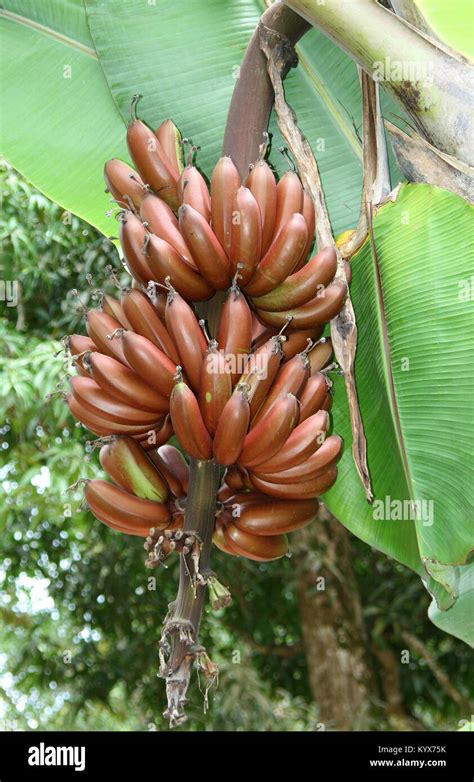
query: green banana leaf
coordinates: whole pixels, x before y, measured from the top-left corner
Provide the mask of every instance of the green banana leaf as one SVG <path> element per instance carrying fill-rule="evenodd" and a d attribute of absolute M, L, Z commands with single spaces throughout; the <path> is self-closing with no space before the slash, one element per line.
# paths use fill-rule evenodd
<path fill-rule="evenodd" d="M 460 568 L 460 579 L 458 587 L 459 596 L 453 607 L 446 611 L 441 611 L 438 606 L 435 599 L 433 600 L 428 611 L 428 616 L 433 623 L 442 630 L 464 640 L 474 647 L 474 562 L 470 562 L 469 564 Z M 470 729 L 474 729 L 472 724 Z"/>
<path fill-rule="evenodd" d="M 414 5 L 422 15 L 428 26 L 435 36 L 452 48 L 458 51 L 468 58 L 474 59 L 474 6 L 471 0 L 430 0 L 410 0 L 410 4 Z"/>
<path fill-rule="evenodd" d="M 325 497 L 330 510 L 357 536 L 422 574 L 442 610 L 454 604 L 463 586 L 463 570 L 474 545 L 474 510 L 472 442 L 474 431 L 474 358 L 472 346 L 472 272 L 474 256 L 473 208 L 456 195 L 430 186 L 401 184 L 396 200 L 381 207 L 374 218 L 374 233 L 378 262 L 374 261 L 369 239 L 354 257 L 351 291 L 359 332 L 355 370 L 359 400 L 368 443 L 368 460 L 375 498 L 373 506 L 367 504 L 352 460 L 350 427 L 342 379 L 335 378 L 334 428 L 345 438 L 345 452 L 340 464 L 340 479 Z M 419 502 L 419 519 L 408 505 L 399 505 L 412 500 Z M 468 632 L 466 623 L 461 631 Z"/>
<path fill-rule="evenodd" d="M 105 194 L 102 173 L 104 161 L 113 156 L 123 157 L 126 153 L 124 138 L 125 126 L 107 87 L 88 29 L 82 0 L 50 0 L 40 3 L 29 0 L 5 0 L 0 11 L 0 44 L 2 48 L 3 82 L 1 142 L 0 153 L 39 189 L 60 205 L 83 218 L 107 235 L 115 231 L 113 223 L 104 216 L 110 206 L 110 196 Z"/>

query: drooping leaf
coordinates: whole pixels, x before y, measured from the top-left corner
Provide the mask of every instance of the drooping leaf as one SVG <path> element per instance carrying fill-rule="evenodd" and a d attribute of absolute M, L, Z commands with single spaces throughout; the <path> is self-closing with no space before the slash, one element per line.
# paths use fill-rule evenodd
<path fill-rule="evenodd" d="M 453 607 L 444 612 L 439 609 L 435 600 L 433 600 L 428 611 L 429 617 L 434 624 L 442 630 L 461 639 L 474 646 L 474 562 L 460 568 L 460 581 L 458 585 L 459 596 Z M 471 724 L 471 731 L 473 727 Z"/>
<path fill-rule="evenodd" d="M 450 606 L 458 597 L 462 570 L 474 543 L 472 520 L 474 515 L 471 446 L 474 429 L 472 319 L 472 265 L 474 253 L 472 207 L 456 195 L 425 185 L 401 185 L 396 200 L 383 206 L 374 217 L 374 233 L 378 262 L 374 259 L 368 239 L 354 258 L 351 294 L 357 316 L 359 332 L 356 371 L 358 394 L 368 442 L 368 459 L 375 497 L 374 505 L 367 505 L 353 465 L 348 415 L 343 403 L 344 391 L 340 377 L 335 381 L 338 404 L 334 406 L 334 428 L 345 437 L 346 447 L 340 467 L 340 479 L 327 496 L 328 507 L 352 532 L 384 552 L 431 577 L 430 586 L 442 608 Z M 418 502 L 418 519 L 409 503 Z"/>

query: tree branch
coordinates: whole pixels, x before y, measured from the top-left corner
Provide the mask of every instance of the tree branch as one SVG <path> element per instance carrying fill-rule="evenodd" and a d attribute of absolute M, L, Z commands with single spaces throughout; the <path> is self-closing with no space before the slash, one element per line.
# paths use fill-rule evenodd
<path fill-rule="evenodd" d="M 473 714 L 474 704 L 454 687 L 446 674 L 439 665 L 423 641 L 408 631 L 404 630 L 401 634 L 403 639 L 427 664 L 443 691 L 457 704 L 464 709 L 467 709 L 469 714 Z"/>

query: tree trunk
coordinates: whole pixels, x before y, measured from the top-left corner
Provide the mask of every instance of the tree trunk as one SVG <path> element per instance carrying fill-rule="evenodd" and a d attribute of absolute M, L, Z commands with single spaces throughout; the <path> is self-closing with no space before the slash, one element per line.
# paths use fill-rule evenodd
<path fill-rule="evenodd" d="M 352 563 L 349 532 L 323 507 L 318 520 L 292 536 L 292 549 L 296 565 L 301 622 L 311 690 L 319 710 L 320 720 L 326 730 L 374 730 L 375 704 L 379 699 L 376 682 L 367 645 L 358 587 Z"/>
<path fill-rule="evenodd" d="M 407 713 L 403 701 L 400 684 L 399 662 L 395 654 L 388 646 L 383 649 L 374 645 L 373 651 L 380 664 L 380 674 L 385 702 L 385 714 L 389 729 L 397 732 L 404 731 L 423 730 L 423 726 L 417 720 Z"/>

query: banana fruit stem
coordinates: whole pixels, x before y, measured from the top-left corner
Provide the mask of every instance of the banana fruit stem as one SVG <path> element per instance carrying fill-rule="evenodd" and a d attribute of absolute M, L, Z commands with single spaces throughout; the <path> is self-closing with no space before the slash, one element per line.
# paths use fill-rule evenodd
<path fill-rule="evenodd" d="M 185 514 L 184 532 L 197 539 L 199 543 L 199 561 L 181 554 L 179 587 L 177 597 L 164 624 L 160 646 L 161 667 L 160 674 L 166 681 L 168 708 L 163 715 L 170 720 L 170 727 L 176 727 L 186 720 L 185 710 L 186 694 L 190 680 L 194 661 L 200 663 L 205 655 L 205 650 L 198 643 L 199 626 L 206 592 L 206 579 L 209 574 L 209 564 L 216 509 L 216 498 L 220 477 L 219 467 L 213 460 L 205 461 L 190 459 L 190 482 Z"/>

